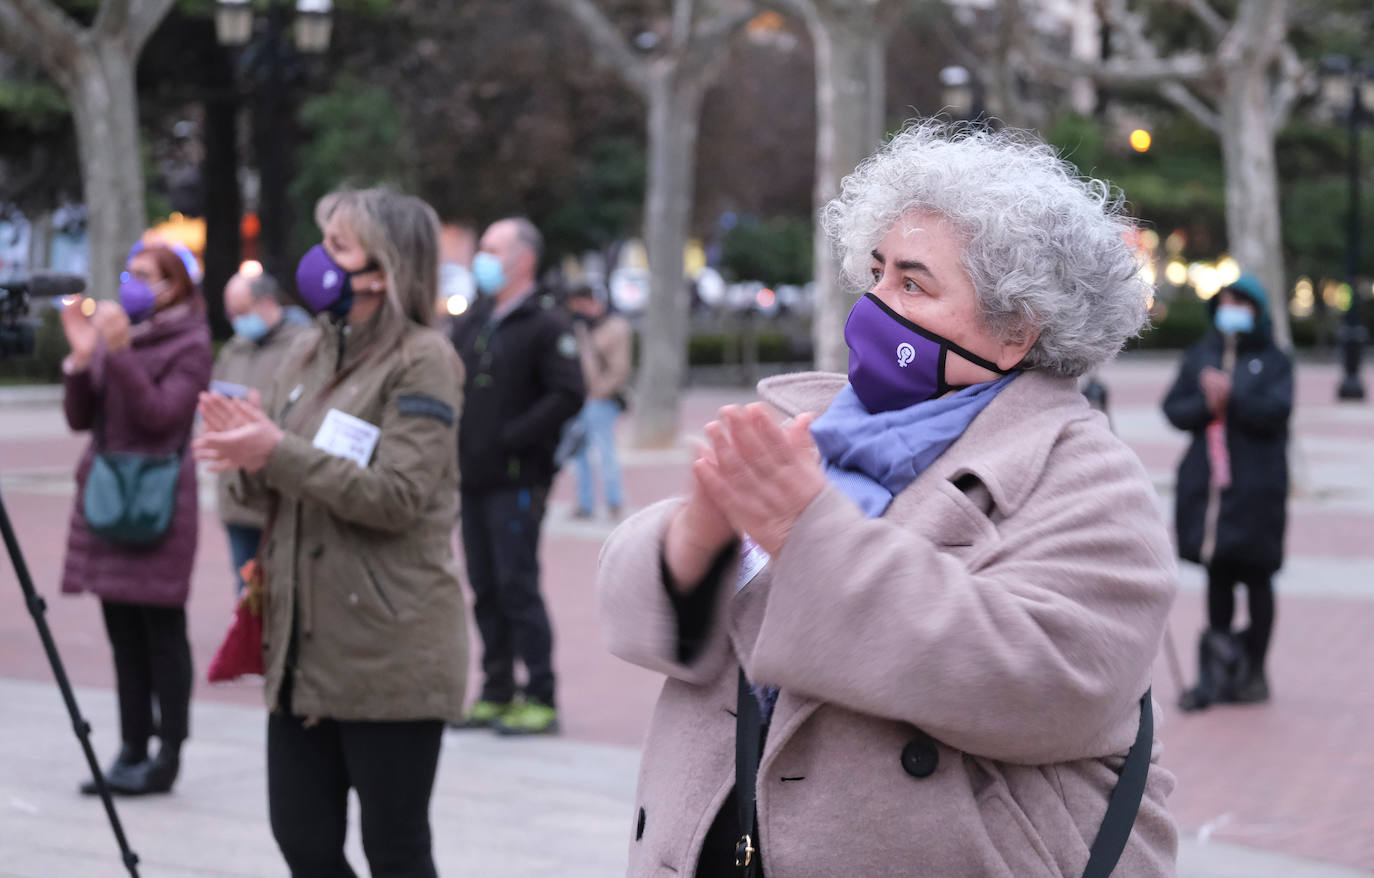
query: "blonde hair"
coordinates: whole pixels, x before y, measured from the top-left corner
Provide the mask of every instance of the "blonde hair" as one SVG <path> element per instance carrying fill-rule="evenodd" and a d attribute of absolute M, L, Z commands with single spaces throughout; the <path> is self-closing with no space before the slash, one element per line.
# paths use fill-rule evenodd
<path fill-rule="evenodd" d="M 436 211 L 422 199 L 388 188 L 381 187 L 364 189 L 343 189 L 325 196 L 316 204 L 315 219 L 321 230 L 339 212 L 370 257 L 376 261 L 386 279 L 385 303 L 376 317 L 380 322 L 376 352 L 387 352 L 400 342 L 408 322 L 429 327 L 434 317 L 434 303 L 438 296 L 438 242 L 440 226 Z"/>

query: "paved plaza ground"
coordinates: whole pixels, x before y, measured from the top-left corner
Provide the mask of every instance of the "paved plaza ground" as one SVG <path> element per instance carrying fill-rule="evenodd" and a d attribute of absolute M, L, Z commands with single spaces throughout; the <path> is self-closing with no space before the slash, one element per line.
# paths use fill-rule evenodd
<path fill-rule="evenodd" d="M 1172 706 L 1177 693 L 1167 662 L 1156 665 L 1155 693 L 1165 708 L 1164 761 L 1180 780 L 1171 802 L 1185 839 L 1179 874 L 1193 878 L 1374 876 L 1374 691 L 1369 670 L 1374 663 L 1374 514 L 1374 405 L 1335 405 L 1336 368 L 1307 362 L 1299 367 L 1294 497 L 1291 502 L 1287 565 L 1278 578 L 1279 605 L 1271 672 L 1275 698 L 1268 706 L 1223 708 L 1183 717 Z M 555 628 L 564 734 L 556 739 L 504 742 L 484 733 L 448 733 L 434 807 L 437 858 L 443 875 L 568 876 L 621 875 L 629 836 L 638 752 L 659 682 L 655 676 L 617 661 L 602 650 L 594 606 L 593 575 L 597 551 L 612 524 L 570 518 L 571 484 L 559 480 L 541 555 Z M 0 876 L 117 876 L 123 874 L 99 804 L 74 793 L 85 767 L 9 564 L 0 560 Z M 265 717 L 255 685 L 207 686 L 198 686 L 184 774 L 172 796 L 119 804 L 148 876 L 283 876 L 266 821 L 263 749 Z M 39 589 L 49 598 L 49 620 L 94 732 L 102 764 L 115 752 L 116 727 L 109 651 L 95 600 L 56 595 L 72 493 L 72 469 L 86 439 L 69 435 L 52 392 L 0 392 L 0 486 Z M 1167 426 L 1157 406 L 1172 376 L 1174 359 L 1135 356 L 1106 369 L 1115 428 L 1144 460 L 1166 513 L 1172 501 L 1173 470 L 1186 439 Z M 215 515 L 210 481 L 202 485 L 202 535 L 189 610 L 191 642 L 200 674 L 221 637 L 233 603 L 227 548 Z M 688 457 L 680 449 L 625 454 L 627 490 L 633 507 L 680 491 Z M 1193 674 L 1193 644 L 1203 618 L 1200 571 L 1186 566 L 1171 626 L 1186 676 Z M 684 404 L 684 429 L 694 433 L 721 404 L 750 399 L 742 390 L 693 389 Z M 352 861 L 366 874 L 354 832 Z"/>

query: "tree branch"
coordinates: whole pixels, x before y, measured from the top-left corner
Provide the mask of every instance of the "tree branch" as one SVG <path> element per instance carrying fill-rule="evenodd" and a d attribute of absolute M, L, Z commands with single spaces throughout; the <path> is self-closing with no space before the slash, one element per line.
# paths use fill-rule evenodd
<path fill-rule="evenodd" d="M 695 50 L 712 53 L 719 44 L 725 42 L 741 27 L 748 23 L 759 11 L 757 4 L 751 0 L 734 0 L 723 7 L 718 9 L 709 17 L 698 21 L 693 31 L 692 43 L 694 47 L 703 47 Z"/>
<path fill-rule="evenodd" d="M 1236 14 L 1234 23 L 1217 49 L 1217 61 L 1225 68 L 1243 67 L 1252 70 L 1266 68 L 1277 58 L 1286 36 L 1286 20 L 1284 0 L 1242 0 Z"/>
<path fill-rule="evenodd" d="M 1162 82 L 1195 82 L 1205 79 L 1211 71 L 1209 58 L 1191 53 L 1161 59 L 1149 57 L 1115 58 L 1101 63 L 1087 62 L 1051 53 L 1036 40 L 1029 42 L 1029 58 L 1042 69 L 1068 75 L 1090 78 L 1101 84 L 1124 86 L 1152 85 Z"/>
<path fill-rule="evenodd" d="M 673 0 L 670 39 L 670 44 L 674 51 L 680 52 L 685 50 L 692 37 L 693 21 L 695 17 L 695 0 Z"/>
<path fill-rule="evenodd" d="M 91 28 L 92 31 L 104 37 L 116 37 L 126 32 L 130 14 L 131 0 L 101 0 Z"/>
<path fill-rule="evenodd" d="M 76 53 L 81 30 L 78 24 L 48 0 L 0 0 L 0 40 L 17 54 L 28 58 L 41 66 L 56 79 L 63 81 L 68 77 L 64 69 L 68 58 Z"/>
<path fill-rule="evenodd" d="M 1271 115 L 1276 131 L 1286 123 L 1297 100 L 1305 90 L 1311 73 L 1298 56 L 1292 45 L 1286 42 L 1280 47 L 1277 81 L 1271 96 Z"/>
<path fill-rule="evenodd" d="M 132 0 L 129 25 L 129 35 L 135 58 L 140 53 L 143 47 L 169 12 L 176 0 Z"/>
<path fill-rule="evenodd" d="M 1160 94 L 1185 111 L 1206 128 L 1220 134 L 1222 127 L 1222 116 L 1209 106 L 1186 86 L 1178 82 L 1167 82 L 1160 86 Z"/>
<path fill-rule="evenodd" d="M 1215 38 L 1223 38 L 1229 30 L 1229 23 L 1211 5 L 1207 0 L 1172 0 L 1173 4 L 1192 13 L 1208 30 Z"/>
<path fill-rule="evenodd" d="M 554 0 L 578 25 L 592 45 L 594 51 L 619 72 L 628 85 L 642 97 L 647 98 L 649 90 L 649 71 L 644 61 L 636 55 L 618 31 L 593 0 Z"/>

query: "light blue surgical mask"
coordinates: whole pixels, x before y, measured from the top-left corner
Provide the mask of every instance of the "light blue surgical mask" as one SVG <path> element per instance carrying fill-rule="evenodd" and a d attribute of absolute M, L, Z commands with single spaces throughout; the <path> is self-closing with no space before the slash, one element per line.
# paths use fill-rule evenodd
<path fill-rule="evenodd" d="M 234 332 L 248 340 L 256 342 L 267 334 L 269 327 L 263 318 L 255 312 L 250 312 L 232 320 L 231 322 Z"/>
<path fill-rule="evenodd" d="M 1248 333 L 1254 331 L 1255 317 L 1253 310 L 1243 305 L 1219 305 L 1214 316 L 1214 323 L 1217 329 L 1223 333 L 1229 334 Z"/>
<path fill-rule="evenodd" d="M 498 258 L 492 254 L 485 252 L 478 252 L 474 257 L 472 267 L 473 276 L 478 291 L 484 294 L 492 294 L 503 288 L 507 284 L 502 264 Z"/>

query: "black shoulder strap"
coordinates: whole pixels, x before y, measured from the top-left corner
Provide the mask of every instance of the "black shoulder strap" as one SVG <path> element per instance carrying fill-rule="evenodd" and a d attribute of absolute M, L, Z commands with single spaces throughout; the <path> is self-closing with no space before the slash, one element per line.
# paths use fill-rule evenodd
<path fill-rule="evenodd" d="M 1091 847 L 1083 878 L 1108 878 L 1117 864 L 1132 831 L 1145 790 L 1153 743 L 1153 719 L 1151 690 L 1147 689 L 1140 702 L 1141 707 L 1139 727 L 1136 739 L 1127 756 L 1118 781 L 1109 799 L 1107 810 L 1098 833 Z"/>
<path fill-rule="evenodd" d="M 736 721 L 736 795 L 738 809 L 738 823 L 741 835 L 736 848 L 735 863 L 740 875 L 750 878 L 757 874 L 758 853 L 755 826 L 757 816 L 756 805 L 756 784 L 762 739 L 761 718 L 758 702 L 742 668 L 739 673 Z"/>
<path fill-rule="evenodd" d="M 1136 739 L 1128 754 L 1119 779 L 1109 799 L 1107 810 L 1097 836 L 1092 845 L 1083 878 L 1109 878 L 1115 868 L 1129 838 L 1144 795 L 1153 744 L 1153 719 L 1151 689 L 1141 697 L 1140 722 Z M 761 720 L 757 700 L 742 669 L 739 674 L 736 722 L 736 795 L 741 836 L 736 848 L 736 864 L 742 876 L 753 876 L 758 859 L 756 844 L 756 784 L 761 745 Z"/>

